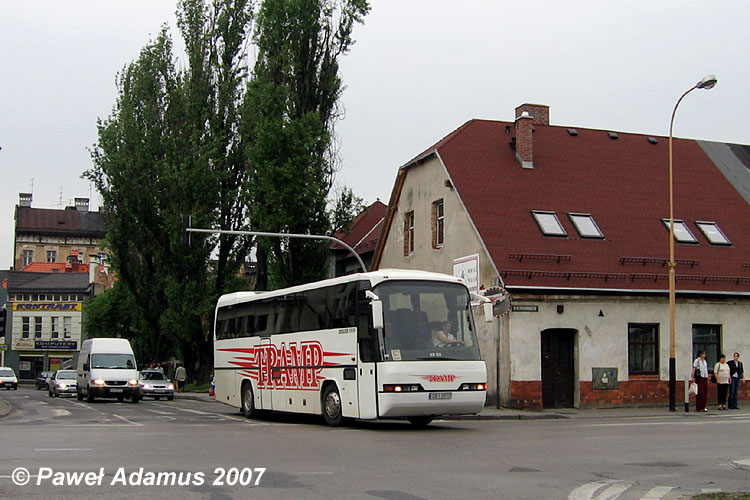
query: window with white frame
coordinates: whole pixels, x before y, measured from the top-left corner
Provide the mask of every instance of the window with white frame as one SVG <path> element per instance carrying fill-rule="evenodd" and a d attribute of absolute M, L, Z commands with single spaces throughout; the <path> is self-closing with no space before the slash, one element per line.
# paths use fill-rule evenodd
<path fill-rule="evenodd" d="M 34 251 L 29 249 L 25 249 L 22 253 L 22 266 L 24 267 L 30 265 L 33 260 L 33 255 Z"/>
<path fill-rule="evenodd" d="M 410 255 L 414 253 L 415 244 L 414 240 L 415 222 L 414 212 L 410 211 L 405 214 L 404 225 L 404 255 L 406 256 Z"/>
<path fill-rule="evenodd" d="M 709 242 L 713 245 L 719 245 L 730 246 L 731 242 L 719 227 L 716 222 L 700 221 L 696 221 L 696 225 L 701 231 Z"/>
<path fill-rule="evenodd" d="M 432 203 L 432 230 L 433 236 L 432 240 L 433 248 L 438 248 L 443 246 L 444 242 L 444 225 L 445 221 L 444 200 L 440 199 Z"/>
<path fill-rule="evenodd" d="M 697 240 L 690 230 L 685 222 L 681 220 L 674 220 L 674 236 L 676 242 L 685 243 L 691 243 L 696 244 L 699 242 Z M 670 219 L 662 219 L 663 222 L 668 231 L 670 229 Z"/>
<path fill-rule="evenodd" d="M 21 317 L 22 323 L 22 339 L 26 339 L 30 338 L 30 317 L 26 316 Z"/>
<path fill-rule="evenodd" d="M 51 338 L 54 339 L 58 339 L 59 337 L 59 317 L 54 316 L 50 318 L 51 322 Z"/>
<path fill-rule="evenodd" d="M 543 234 L 546 236 L 567 237 L 567 233 L 560 222 L 557 216 L 554 212 L 544 211 L 532 211 L 535 220 Z"/>
<path fill-rule="evenodd" d="M 55 250 L 47 250 L 46 253 L 46 262 L 51 263 L 55 263 L 57 260 L 57 251 Z"/>
<path fill-rule="evenodd" d="M 72 334 L 72 317 L 66 316 L 67 317 L 63 317 L 63 326 L 64 338 L 67 339 L 71 338 Z"/>
<path fill-rule="evenodd" d="M 590 214 L 585 214 L 569 213 L 568 216 L 573 223 L 580 236 L 583 238 L 604 239 L 604 235 Z"/>
<path fill-rule="evenodd" d="M 38 338 L 36 339 L 42 338 L 42 328 L 43 324 L 42 321 L 42 317 L 38 316 L 34 318 L 34 338 Z"/>

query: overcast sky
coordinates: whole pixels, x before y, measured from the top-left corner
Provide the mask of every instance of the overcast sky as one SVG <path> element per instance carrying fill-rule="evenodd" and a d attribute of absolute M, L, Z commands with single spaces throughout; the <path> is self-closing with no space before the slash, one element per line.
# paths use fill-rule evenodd
<path fill-rule="evenodd" d="M 720 81 L 713 90 L 693 92 L 680 106 L 675 125 L 675 136 L 746 144 L 750 143 L 747 52 L 750 47 L 750 3 L 744 0 L 715 2 L 649 0 L 623 2 L 581 1 L 371 0 L 372 10 L 364 25 L 355 27 L 356 44 L 342 62 L 342 76 L 347 88 L 341 100 L 347 115 L 337 126 L 341 167 L 337 180 L 370 203 L 378 198 L 387 203 L 398 167 L 471 118 L 513 120 L 514 107 L 525 102 L 549 104 L 551 124 L 667 136 L 672 109 L 679 96 L 706 74 L 715 73 Z M 88 150 L 96 141 L 96 119 L 108 117 L 116 98 L 115 76 L 166 23 L 175 28 L 174 0 L 70 0 L 66 1 L 4 0 L 0 7 L 0 167 L 0 269 L 12 265 L 14 210 L 20 192 L 33 192 L 33 207 L 54 208 L 70 204 L 75 197 L 91 197 L 94 210 L 100 199 L 80 174 L 91 166 Z"/>

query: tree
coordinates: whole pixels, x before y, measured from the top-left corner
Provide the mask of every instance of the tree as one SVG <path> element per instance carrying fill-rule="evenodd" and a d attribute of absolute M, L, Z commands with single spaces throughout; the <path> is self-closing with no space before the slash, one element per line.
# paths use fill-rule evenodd
<path fill-rule="evenodd" d="M 361 23 L 369 10 L 367 0 L 265 0 L 261 5 L 256 21 L 255 41 L 258 52 L 253 79 L 248 88 L 242 115 L 243 130 L 248 139 L 247 154 L 252 166 L 249 190 L 252 201 L 250 219 L 255 226 L 274 232 L 329 234 L 332 230 L 326 211 L 326 201 L 331 188 L 336 167 L 332 144 L 338 101 L 343 88 L 339 72 L 339 59 L 353 45 L 352 32 L 355 23 Z M 328 247 L 325 243 L 302 240 L 266 240 L 261 241 L 258 257 L 260 270 L 265 268 L 267 258 L 271 286 L 285 286 L 313 281 L 325 276 Z M 266 276 L 260 275 L 259 286 L 263 287 Z"/>

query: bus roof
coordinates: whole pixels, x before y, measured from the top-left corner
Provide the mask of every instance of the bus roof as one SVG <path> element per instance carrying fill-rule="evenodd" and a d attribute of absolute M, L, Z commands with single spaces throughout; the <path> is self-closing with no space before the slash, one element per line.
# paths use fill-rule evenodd
<path fill-rule="evenodd" d="M 226 306 L 248 301 L 253 297 L 260 295 L 274 296 L 278 294 L 294 293 L 339 284 L 362 280 L 370 281 L 374 286 L 383 281 L 400 280 L 443 281 L 458 283 L 464 283 L 461 278 L 445 274 L 419 270 L 399 269 L 380 269 L 380 270 L 363 273 L 358 273 L 296 286 L 288 288 L 262 292 L 252 291 L 244 291 L 231 293 L 223 295 L 218 299 L 217 307 Z"/>

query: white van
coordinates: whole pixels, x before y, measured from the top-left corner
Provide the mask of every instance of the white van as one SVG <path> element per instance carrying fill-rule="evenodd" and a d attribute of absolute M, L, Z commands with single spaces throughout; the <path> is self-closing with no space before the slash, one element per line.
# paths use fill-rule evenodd
<path fill-rule="evenodd" d="M 92 402 L 97 398 L 116 398 L 121 402 L 126 398 L 130 399 L 132 403 L 136 403 L 140 400 L 137 365 L 128 339 L 112 338 L 95 338 L 84 341 L 78 358 L 77 377 L 77 397 L 79 401 L 86 397 L 88 402 Z"/>

